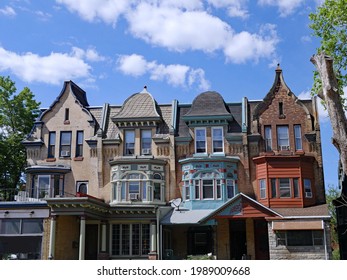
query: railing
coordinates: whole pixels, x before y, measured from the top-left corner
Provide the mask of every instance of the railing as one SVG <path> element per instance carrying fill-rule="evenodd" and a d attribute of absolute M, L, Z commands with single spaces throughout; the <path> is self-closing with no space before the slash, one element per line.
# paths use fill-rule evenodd
<path fill-rule="evenodd" d="M 43 201 L 47 198 L 60 197 L 65 197 L 63 198 L 70 197 L 74 197 L 78 196 L 77 194 L 73 194 L 65 192 L 58 195 L 45 196 L 39 197 L 36 195 L 32 195 L 29 191 L 10 188 L 0 188 L 0 203 L 3 202 L 11 202 L 15 201 L 20 202 L 28 202 Z"/>

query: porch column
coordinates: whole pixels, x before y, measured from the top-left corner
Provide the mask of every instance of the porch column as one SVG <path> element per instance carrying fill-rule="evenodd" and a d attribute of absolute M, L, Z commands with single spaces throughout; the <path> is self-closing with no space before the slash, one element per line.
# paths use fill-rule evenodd
<path fill-rule="evenodd" d="M 81 216 L 80 219 L 80 229 L 79 246 L 79 260 L 84 260 L 85 256 L 85 237 L 86 223 L 85 216 Z"/>
<path fill-rule="evenodd" d="M 157 230 L 156 221 L 152 221 L 150 225 L 150 248 L 149 259 L 151 260 L 155 260 L 158 258 L 157 245 Z"/>
<path fill-rule="evenodd" d="M 98 259 L 100 259 L 104 260 L 109 259 L 109 254 L 107 251 L 107 223 L 106 221 L 102 221 L 101 224 L 100 229 L 101 227 L 101 231 L 100 236 L 101 234 L 100 252 L 98 254 Z"/>
<path fill-rule="evenodd" d="M 49 252 L 48 259 L 52 260 L 53 258 L 54 260 L 55 250 L 55 245 L 56 227 L 56 216 L 52 216 L 51 218 L 50 231 L 49 248 Z"/>

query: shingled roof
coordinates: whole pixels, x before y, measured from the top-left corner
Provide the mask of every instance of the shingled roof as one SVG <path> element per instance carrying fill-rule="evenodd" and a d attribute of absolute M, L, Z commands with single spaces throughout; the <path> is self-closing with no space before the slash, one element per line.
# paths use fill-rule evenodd
<path fill-rule="evenodd" d="M 193 101 L 191 108 L 184 116 L 185 117 L 209 116 L 230 116 L 230 113 L 227 108 L 223 98 L 218 92 L 212 91 L 208 91 L 198 95 Z"/>
<path fill-rule="evenodd" d="M 115 115 L 111 118 L 115 121 L 123 121 L 150 120 L 154 120 L 158 121 L 162 119 L 158 112 L 156 107 L 156 103 L 151 94 L 147 92 L 146 87 L 142 92 L 134 94 L 127 99 L 124 103 L 120 111 Z"/>

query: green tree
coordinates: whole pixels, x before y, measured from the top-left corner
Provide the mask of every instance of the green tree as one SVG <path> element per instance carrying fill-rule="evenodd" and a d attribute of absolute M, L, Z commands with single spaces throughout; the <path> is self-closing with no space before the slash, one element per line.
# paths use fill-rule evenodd
<path fill-rule="evenodd" d="M 332 126 L 333 134 L 332 141 L 339 153 L 343 172 L 347 175 L 347 122 L 344 110 L 346 107 L 346 100 L 344 97 L 343 89 L 347 84 L 347 75 L 346 71 L 347 65 L 347 0 L 326 0 L 315 12 L 310 14 L 310 18 L 312 22 L 309 26 L 313 29 L 313 34 L 321 39 L 317 54 L 311 58 L 312 63 L 316 66 L 316 71 L 314 77 L 313 93 L 318 95 L 323 100 L 329 115 L 330 121 Z"/>
<path fill-rule="evenodd" d="M 328 205 L 329 213 L 331 217 L 330 223 L 331 225 L 331 244 L 333 251 L 333 259 L 340 259 L 339 246 L 338 236 L 337 229 L 337 220 L 335 206 L 333 205 L 333 201 L 340 196 L 340 190 L 333 185 L 329 185 L 327 189 L 326 190 L 326 201 Z"/>
<path fill-rule="evenodd" d="M 17 94 L 15 84 L 9 77 L 0 77 L 0 187 L 5 188 L 15 188 L 20 184 L 22 175 L 26 164 L 26 154 L 24 146 L 21 143 L 30 132 L 33 126 L 34 121 L 37 117 L 40 103 L 35 101 L 33 93 L 26 86 L 22 91 Z"/>

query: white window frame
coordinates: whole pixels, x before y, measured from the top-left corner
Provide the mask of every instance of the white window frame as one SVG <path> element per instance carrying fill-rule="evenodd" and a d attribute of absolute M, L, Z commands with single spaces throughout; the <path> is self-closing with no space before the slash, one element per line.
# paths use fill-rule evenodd
<path fill-rule="evenodd" d="M 259 179 L 259 187 L 260 199 L 266 199 L 267 195 L 266 197 L 266 179 Z"/>
<path fill-rule="evenodd" d="M 265 151 L 270 151 L 274 150 L 272 148 L 272 129 L 270 125 L 266 125 L 265 127 L 264 125 L 264 130 L 265 146 Z"/>
<path fill-rule="evenodd" d="M 290 149 L 289 136 L 289 129 L 288 125 L 281 125 L 277 126 L 277 137 L 278 149 L 281 150 L 288 150 Z M 279 130 L 285 129 L 285 131 L 281 131 Z"/>
<path fill-rule="evenodd" d="M 217 154 L 223 154 L 224 152 L 224 134 L 223 127 L 212 127 L 212 153 Z M 221 146 L 222 150 L 220 151 L 215 151 L 215 141 L 221 142 Z M 221 137 L 220 135 L 216 136 L 215 133 L 215 131 L 221 131 Z M 218 139 L 219 138 L 221 139 Z"/>
<path fill-rule="evenodd" d="M 125 130 L 124 133 L 124 155 L 127 156 L 134 156 L 135 154 L 135 140 L 136 142 L 135 130 Z M 133 149 L 133 153 L 128 153 L 128 145 L 131 144 L 133 145 L 132 151 Z M 132 135 L 131 136 L 131 137 L 128 136 Z M 129 149 L 130 151 L 130 148 Z"/>
<path fill-rule="evenodd" d="M 301 125 L 294 125 L 294 131 L 295 145 L 295 149 L 300 151 L 303 150 L 302 143 L 301 129 Z"/>
<path fill-rule="evenodd" d="M 206 128 L 204 128 L 198 127 L 200 128 L 195 128 L 195 153 L 200 154 L 207 154 L 207 145 L 206 132 Z M 200 142 L 204 142 L 204 152 L 202 152 L 198 151 L 198 147 L 197 143 Z M 203 131 L 204 133 L 204 135 L 199 135 L 198 137 L 198 131 Z M 203 137 L 203 139 L 198 139 L 199 137 Z"/>
<path fill-rule="evenodd" d="M 278 178 L 279 197 L 282 198 L 292 198 L 292 188 L 291 183 L 292 185 L 292 179 L 290 178 Z M 283 189 L 284 190 L 285 190 L 288 189 L 289 191 L 289 196 L 282 196 Z M 281 185 L 281 179 L 283 184 L 283 180 L 288 180 L 288 186 L 286 186 L 284 187 L 282 183 Z"/>
<path fill-rule="evenodd" d="M 152 153 L 152 131 L 148 129 L 144 129 L 146 130 L 141 130 L 141 155 L 151 155 Z M 148 141 L 149 140 L 150 140 L 149 145 L 148 147 Z M 149 133 L 149 138 L 148 136 Z"/>
<path fill-rule="evenodd" d="M 47 197 L 51 197 L 51 175 L 38 175 L 37 178 L 36 186 L 35 187 L 36 193 L 35 198 L 39 198 L 38 199 Z M 48 178 L 48 187 L 42 188 L 40 188 L 40 179 L 44 179 L 42 178 Z M 44 191 L 45 195 L 40 195 L 43 194 Z"/>

